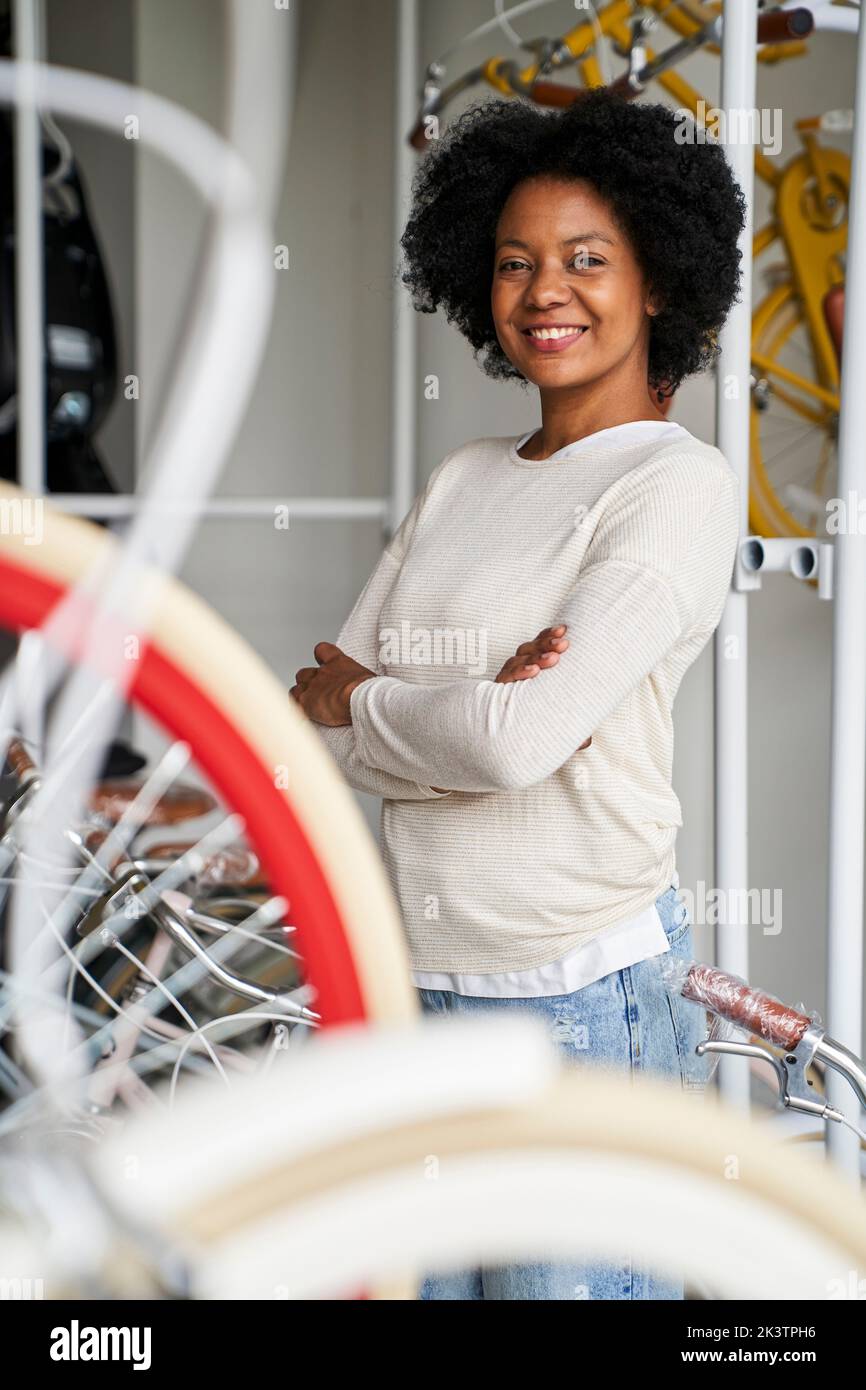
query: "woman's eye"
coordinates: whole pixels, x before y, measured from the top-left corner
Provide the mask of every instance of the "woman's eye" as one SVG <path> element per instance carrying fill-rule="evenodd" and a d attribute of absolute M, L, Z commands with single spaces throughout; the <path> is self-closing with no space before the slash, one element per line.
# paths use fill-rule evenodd
<path fill-rule="evenodd" d="M 567 264 L 570 267 L 578 270 L 587 268 L 592 264 L 604 265 L 603 260 L 597 257 L 578 252 L 571 259 Z M 499 264 L 499 272 L 529 269 L 528 263 L 519 259 L 509 259 Z"/>

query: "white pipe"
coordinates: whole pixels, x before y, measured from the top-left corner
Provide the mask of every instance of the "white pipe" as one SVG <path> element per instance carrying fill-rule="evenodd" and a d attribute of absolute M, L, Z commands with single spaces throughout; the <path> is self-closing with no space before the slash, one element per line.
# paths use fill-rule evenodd
<path fill-rule="evenodd" d="M 417 431 L 417 319 L 408 293 L 399 279 L 400 241 L 405 224 L 412 179 L 419 158 L 409 146 L 407 136 L 415 118 L 417 107 L 418 47 L 418 0 L 397 0 L 396 67 L 394 94 L 393 239 L 395 251 L 392 367 L 391 436 L 391 507 L 388 526 L 392 535 L 408 511 L 415 495 Z"/>
<path fill-rule="evenodd" d="M 736 587 L 743 593 L 761 588 L 761 576 L 766 572 L 786 572 L 801 580 L 816 581 L 819 600 L 828 601 L 833 598 L 833 572 L 834 550 L 831 542 L 810 539 L 785 537 L 769 538 L 753 535 L 744 539 L 739 552 L 739 568 Z"/>
<path fill-rule="evenodd" d="M 41 34 L 41 0 L 15 0 L 13 12 L 14 54 L 25 66 L 16 69 L 14 140 L 15 209 L 14 230 L 15 244 L 16 368 L 18 482 L 29 491 L 40 495 L 45 489 L 45 395 L 41 132 L 34 71 L 25 64 L 38 60 Z"/>
<path fill-rule="evenodd" d="M 205 499 L 173 498 L 162 505 L 169 514 L 185 510 L 201 518 L 273 519 L 284 514 L 291 520 L 344 520 L 386 519 L 390 514 L 391 504 L 389 499 L 371 498 L 280 498 L 276 497 L 244 498 L 221 497 Z M 102 519 L 128 517 L 149 505 L 142 496 L 132 494 L 51 494 L 50 507 L 75 515 Z M 150 509 L 156 512 L 160 510 L 158 505 Z"/>
<path fill-rule="evenodd" d="M 270 224 L 276 222 L 284 187 L 285 168 L 295 107 L 299 14 L 299 0 L 295 0 L 287 7 L 272 5 L 252 6 L 240 3 L 225 3 L 228 74 L 225 129 L 226 138 L 251 172 L 258 190 L 260 204 Z"/>
<path fill-rule="evenodd" d="M 828 987 L 827 1026 L 833 1037 L 859 1055 L 862 1049 L 864 802 L 866 782 L 866 545 L 856 530 L 842 530 L 835 538 L 832 693 L 831 700 L 829 854 L 827 968 Z M 866 377 L 866 264 L 863 257 L 866 234 L 866 24 L 859 27 L 850 193 L 846 298 L 846 330 L 843 340 L 841 403 L 838 448 L 838 496 L 847 497 L 850 489 L 859 494 L 866 488 L 863 441 L 866 436 L 866 393 L 861 385 Z M 854 1183 L 859 1179 L 859 1141 L 855 1135 L 831 1125 L 827 1139 L 828 1151 Z M 841 1077 L 828 1077 L 827 1099 L 849 1117 L 856 1118 L 856 1102 Z"/>
<path fill-rule="evenodd" d="M 747 593 L 731 589 L 715 637 L 715 879 L 723 903 L 736 906 L 716 927 L 716 960 L 722 970 L 748 979 L 748 924 L 743 915 L 748 898 L 748 850 Z M 739 301 L 732 308 L 721 332 L 716 381 L 717 445 L 740 479 L 741 536 L 748 533 L 752 230 L 754 179 L 754 149 L 749 142 L 725 146 L 730 166 L 747 202 L 746 224 L 740 238 L 742 280 Z M 730 120 L 730 112 L 751 111 L 755 105 L 757 0 L 725 0 L 723 26 L 720 107 L 725 114 L 725 129 L 738 129 Z M 724 1057 L 719 1064 L 719 1089 L 727 1101 L 745 1110 L 749 1105 L 749 1066 L 745 1058 Z"/>
<path fill-rule="evenodd" d="M 771 538 L 752 536 L 743 548 L 742 562 L 745 569 L 755 572 L 790 572 L 795 578 L 804 579 L 814 576 L 818 568 L 820 542 L 813 540 L 797 539 L 785 537 Z"/>

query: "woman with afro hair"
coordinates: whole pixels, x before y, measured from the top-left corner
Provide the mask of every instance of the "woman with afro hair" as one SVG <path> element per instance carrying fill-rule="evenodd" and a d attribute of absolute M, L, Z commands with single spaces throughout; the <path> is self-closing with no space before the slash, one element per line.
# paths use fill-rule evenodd
<path fill-rule="evenodd" d="M 535 1017 L 570 1063 L 665 1077 L 699 1099 L 707 1080 L 695 1052 L 705 1015 L 668 987 L 666 964 L 692 955 L 691 924 L 679 887 L 674 850 L 681 809 L 672 785 L 672 707 L 680 681 L 716 629 L 729 590 L 740 524 L 739 481 L 720 451 L 666 418 L 666 407 L 682 380 L 714 364 L 719 331 L 737 294 L 745 202 L 718 143 L 698 141 L 677 113 L 596 89 L 567 109 L 548 113 L 525 103 L 499 100 L 471 108 L 432 147 L 415 180 L 413 205 L 403 239 L 405 281 L 422 313 L 442 309 L 472 346 L 484 372 L 537 390 L 541 424 L 522 436 L 484 436 L 458 446 L 440 462 L 382 555 L 337 639 L 315 646 L 316 666 L 299 670 L 291 695 L 312 720 L 352 786 L 382 797 L 381 850 L 405 923 L 413 979 L 423 1011 L 436 1016 L 508 1010 Z M 624 1249 L 616 1259 L 540 1262 L 429 1272 L 420 1288 L 422 1299 L 671 1299 L 685 1296 L 678 1272 L 647 1267 Z"/>

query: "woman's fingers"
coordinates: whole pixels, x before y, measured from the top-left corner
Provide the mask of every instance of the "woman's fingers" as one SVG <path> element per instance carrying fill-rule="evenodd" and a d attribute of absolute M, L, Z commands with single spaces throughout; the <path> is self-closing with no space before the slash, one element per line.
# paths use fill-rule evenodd
<path fill-rule="evenodd" d="M 523 679 L 538 673 L 539 668 L 524 657 L 516 656 L 506 660 L 495 680 L 496 683 L 507 683 L 519 679 Z"/>
<path fill-rule="evenodd" d="M 559 625 L 544 629 L 534 638 L 518 646 L 516 654 L 525 654 L 538 649 L 547 649 L 562 642 L 566 629 L 566 625 Z"/>
<path fill-rule="evenodd" d="M 496 679 L 498 683 L 507 683 L 515 680 L 532 678 L 555 665 L 559 657 L 568 647 L 568 641 L 564 636 L 566 624 L 559 624 L 542 630 L 536 637 L 530 641 L 520 644 L 514 657 L 507 659 Z"/>
<path fill-rule="evenodd" d="M 536 672 L 542 668 L 546 669 L 556 664 L 560 655 L 569 647 L 566 639 L 549 639 L 546 643 L 538 642 L 530 643 L 519 649 L 517 657 L 511 659 L 534 667 Z"/>
<path fill-rule="evenodd" d="M 561 640 L 564 636 L 567 629 L 565 624 L 560 624 L 545 629 L 540 632 L 535 640 L 538 642 L 545 642 Z"/>
<path fill-rule="evenodd" d="M 505 685 L 507 681 L 521 680 L 521 671 L 531 670 L 524 656 L 509 656 L 506 662 L 502 662 L 502 669 L 496 678 L 500 685 Z"/>
<path fill-rule="evenodd" d="M 564 635 L 566 630 L 565 625 L 545 629 L 539 634 L 533 643 L 527 644 L 539 655 L 557 655 L 567 650 L 569 644 Z"/>
<path fill-rule="evenodd" d="M 515 680 L 531 678 L 541 673 L 542 670 L 548 669 L 558 661 L 558 654 L 554 652 L 541 655 L 537 658 L 531 655 L 518 655 L 507 660 L 496 679 L 500 684 Z"/>
<path fill-rule="evenodd" d="M 561 653 L 568 648 L 568 641 L 564 636 L 565 626 L 543 630 L 536 638 L 521 644 L 516 650 L 517 656 L 527 656 L 536 657 L 551 653 Z"/>
<path fill-rule="evenodd" d="M 325 641 L 320 641 L 314 648 L 314 655 L 319 663 L 323 664 L 340 656 L 344 655 L 339 647 L 332 643 Z"/>

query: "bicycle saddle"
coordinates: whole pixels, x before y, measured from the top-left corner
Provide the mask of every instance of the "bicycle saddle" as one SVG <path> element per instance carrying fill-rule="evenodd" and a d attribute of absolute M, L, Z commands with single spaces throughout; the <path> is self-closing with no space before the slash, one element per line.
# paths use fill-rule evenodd
<path fill-rule="evenodd" d="M 177 783 L 168 789 L 153 807 L 142 823 L 149 825 L 172 825 L 202 816 L 212 811 L 217 805 L 215 798 L 205 790 L 184 783 Z M 111 824 L 118 822 L 142 788 L 143 782 L 125 779 L 121 781 L 107 780 L 97 785 L 90 794 L 90 809 Z"/>

